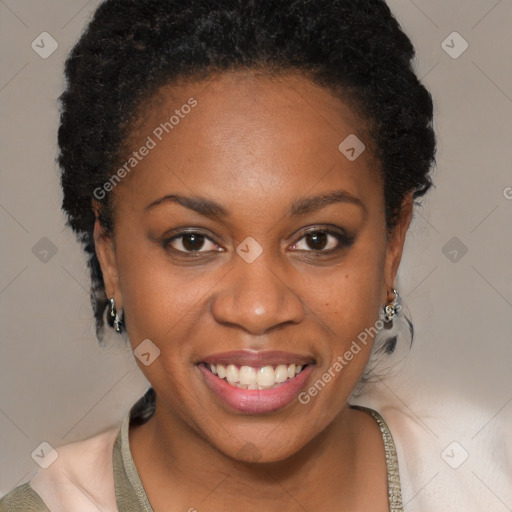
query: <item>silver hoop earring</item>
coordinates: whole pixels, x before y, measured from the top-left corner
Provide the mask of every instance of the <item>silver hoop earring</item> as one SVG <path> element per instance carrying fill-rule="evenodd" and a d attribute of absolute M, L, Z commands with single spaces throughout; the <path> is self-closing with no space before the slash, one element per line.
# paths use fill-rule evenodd
<path fill-rule="evenodd" d="M 394 317 L 400 313 L 401 307 L 399 303 L 400 297 L 396 289 L 392 289 L 395 296 L 393 300 L 389 303 L 384 306 L 383 310 L 383 314 L 382 316 L 385 323 L 388 323 L 392 321 Z"/>
<path fill-rule="evenodd" d="M 118 313 L 115 307 L 115 303 L 114 298 L 109 298 L 111 310 L 110 315 L 114 319 L 113 324 L 116 331 L 116 332 L 121 333 L 121 327 L 122 323 Z"/>

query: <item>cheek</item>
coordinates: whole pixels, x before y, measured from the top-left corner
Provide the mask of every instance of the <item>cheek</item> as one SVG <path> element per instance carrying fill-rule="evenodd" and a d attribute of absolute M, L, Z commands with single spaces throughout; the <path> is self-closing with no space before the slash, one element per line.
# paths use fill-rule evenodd
<path fill-rule="evenodd" d="M 188 417 L 198 406 L 190 397 L 189 382 L 195 354 L 194 340 L 198 337 L 198 323 L 203 311 L 202 302 L 206 291 L 214 285 L 200 278 L 192 279 L 191 271 L 176 268 L 167 261 L 162 250 L 149 249 L 126 252 L 119 259 L 119 274 L 127 332 L 132 348 L 137 356 L 137 347 L 145 340 L 149 339 L 158 349 L 159 353 L 150 344 L 149 348 L 159 355 L 147 365 L 141 360 L 136 363 L 151 384 L 165 400 L 169 404 L 184 417 Z M 120 256 L 122 248 L 119 243 Z"/>
<path fill-rule="evenodd" d="M 326 270 L 326 274 L 323 278 L 323 286 L 312 288 L 318 290 L 309 296 L 314 302 L 319 314 L 327 320 L 335 332 L 343 338 L 356 334 L 370 324 L 372 325 L 377 321 L 379 312 L 381 289 L 384 276 L 384 270 L 385 252 L 374 246 L 365 247 L 362 242 L 337 269 Z"/>
<path fill-rule="evenodd" d="M 197 314 L 197 308 L 200 307 L 201 296 L 207 288 L 207 284 L 203 279 L 201 287 L 195 285 L 201 280 L 192 278 L 190 271 L 178 269 L 165 260 L 161 255 L 157 256 L 150 252 L 132 252 L 129 257 L 120 263 L 120 282 L 128 333 L 133 344 L 138 340 L 149 338 L 159 343 L 175 338 L 183 328 L 185 323 L 190 323 L 192 317 Z"/>
<path fill-rule="evenodd" d="M 132 239 L 123 240 L 121 236 L 117 244 L 119 257 L 118 258 L 119 278 L 128 337 L 134 351 L 144 340 L 149 339 L 161 351 L 156 362 L 146 366 L 139 363 L 141 369 L 153 386 L 157 388 L 159 383 L 166 388 L 171 381 L 174 390 L 179 394 L 178 388 L 190 379 L 190 371 L 195 371 L 193 362 L 206 351 L 205 342 L 211 334 L 211 329 L 214 322 L 209 301 L 212 293 L 216 291 L 228 269 L 219 264 L 179 266 L 172 262 L 162 247 L 140 240 L 137 245 Z"/>
<path fill-rule="evenodd" d="M 323 280 L 324 288 L 309 296 L 310 303 L 322 325 L 327 328 L 329 342 L 322 365 L 324 373 L 330 369 L 331 376 L 343 373 L 343 379 L 332 378 L 338 391 L 343 387 L 344 391 L 341 395 L 349 393 L 361 375 L 369 359 L 379 319 L 381 289 L 384 273 L 385 252 L 373 244 L 369 245 L 361 243 L 360 247 L 349 256 L 337 270 L 333 269 L 328 277 Z"/>

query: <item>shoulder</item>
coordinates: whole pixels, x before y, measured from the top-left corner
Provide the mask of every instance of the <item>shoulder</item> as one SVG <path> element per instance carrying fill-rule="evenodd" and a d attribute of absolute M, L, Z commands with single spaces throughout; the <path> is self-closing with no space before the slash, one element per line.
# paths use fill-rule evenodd
<path fill-rule="evenodd" d="M 37 473 L 29 482 L 16 488 L 6 495 L 0 503 L 0 512 L 51 512 L 56 511 L 77 512 L 96 512 L 100 510 L 107 512 L 117 512 L 113 466 L 113 450 L 115 441 L 119 431 L 119 427 L 113 427 L 99 434 L 90 437 L 84 440 L 74 442 L 55 448 L 57 458 L 48 467 L 39 469 Z"/>
<path fill-rule="evenodd" d="M 0 512 L 50 512 L 46 505 L 40 497 L 31 487 L 29 483 L 26 483 L 15 488 L 2 498 L 0 500 Z"/>
<path fill-rule="evenodd" d="M 108 512 L 117 510 L 115 492 L 113 465 L 113 447 L 120 427 L 115 427 L 84 440 L 71 443 L 57 448 L 58 458 L 46 469 L 41 469 L 35 477 L 30 482 L 31 486 L 43 500 L 50 510 L 65 510 L 71 512 L 77 511 L 84 512 L 102 510 Z"/>
<path fill-rule="evenodd" d="M 403 501 L 408 510 L 449 510 L 453 504 L 457 504 L 457 509 L 467 512 L 489 510 L 489 504 L 499 496 L 506 499 L 510 494 L 510 483 L 512 475 L 509 462 L 511 454 L 507 447 L 508 429 L 505 414 L 491 422 L 489 413 L 478 405 L 467 403 L 448 403 L 442 410 L 416 404 L 413 412 L 410 408 L 383 400 L 375 406 L 389 427 L 396 447 Z M 477 435 L 480 429 L 483 435 Z"/>

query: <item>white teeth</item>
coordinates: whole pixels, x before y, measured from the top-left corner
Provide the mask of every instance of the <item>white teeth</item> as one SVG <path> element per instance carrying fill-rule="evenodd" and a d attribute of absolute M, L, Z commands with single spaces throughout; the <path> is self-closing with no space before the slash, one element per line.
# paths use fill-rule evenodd
<path fill-rule="evenodd" d="M 246 389 L 268 389 L 284 382 L 288 379 L 294 378 L 302 372 L 303 366 L 292 364 L 288 365 L 282 364 L 275 367 L 271 366 L 265 366 L 256 368 L 248 366 L 243 366 L 239 367 L 233 364 L 225 366 L 221 364 L 207 366 L 212 373 L 222 379 L 224 379 L 230 384 L 239 388 Z"/>
<path fill-rule="evenodd" d="M 240 368 L 239 375 L 239 380 L 240 384 L 245 385 L 252 385 L 256 384 L 256 371 L 254 368 L 247 366 L 243 366 Z"/>
<path fill-rule="evenodd" d="M 275 381 L 280 383 L 286 381 L 288 377 L 288 369 L 286 365 L 278 365 L 275 371 Z"/>
<path fill-rule="evenodd" d="M 275 384 L 275 374 L 274 369 L 270 366 L 266 366 L 260 368 L 257 373 L 257 385 L 262 386 L 269 387 Z"/>
<path fill-rule="evenodd" d="M 239 372 L 236 366 L 231 364 L 227 366 L 226 371 L 226 377 L 227 381 L 231 383 L 235 383 L 239 381 Z"/>

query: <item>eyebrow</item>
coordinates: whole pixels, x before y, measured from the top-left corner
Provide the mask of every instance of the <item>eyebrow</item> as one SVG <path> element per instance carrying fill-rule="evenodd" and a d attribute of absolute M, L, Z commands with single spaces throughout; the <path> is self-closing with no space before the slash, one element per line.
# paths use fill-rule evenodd
<path fill-rule="evenodd" d="M 367 216 L 367 209 L 364 203 L 358 198 L 344 190 L 337 190 L 332 192 L 309 197 L 303 198 L 294 203 L 286 214 L 295 217 L 300 216 L 317 211 L 335 203 L 345 203 L 358 205 Z M 169 194 L 154 201 L 144 208 L 146 212 L 160 205 L 170 202 L 177 203 L 206 217 L 211 217 L 221 219 L 229 216 L 230 212 L 216 202 L 200 196 L 185 196 L 177 194 Z"/>

